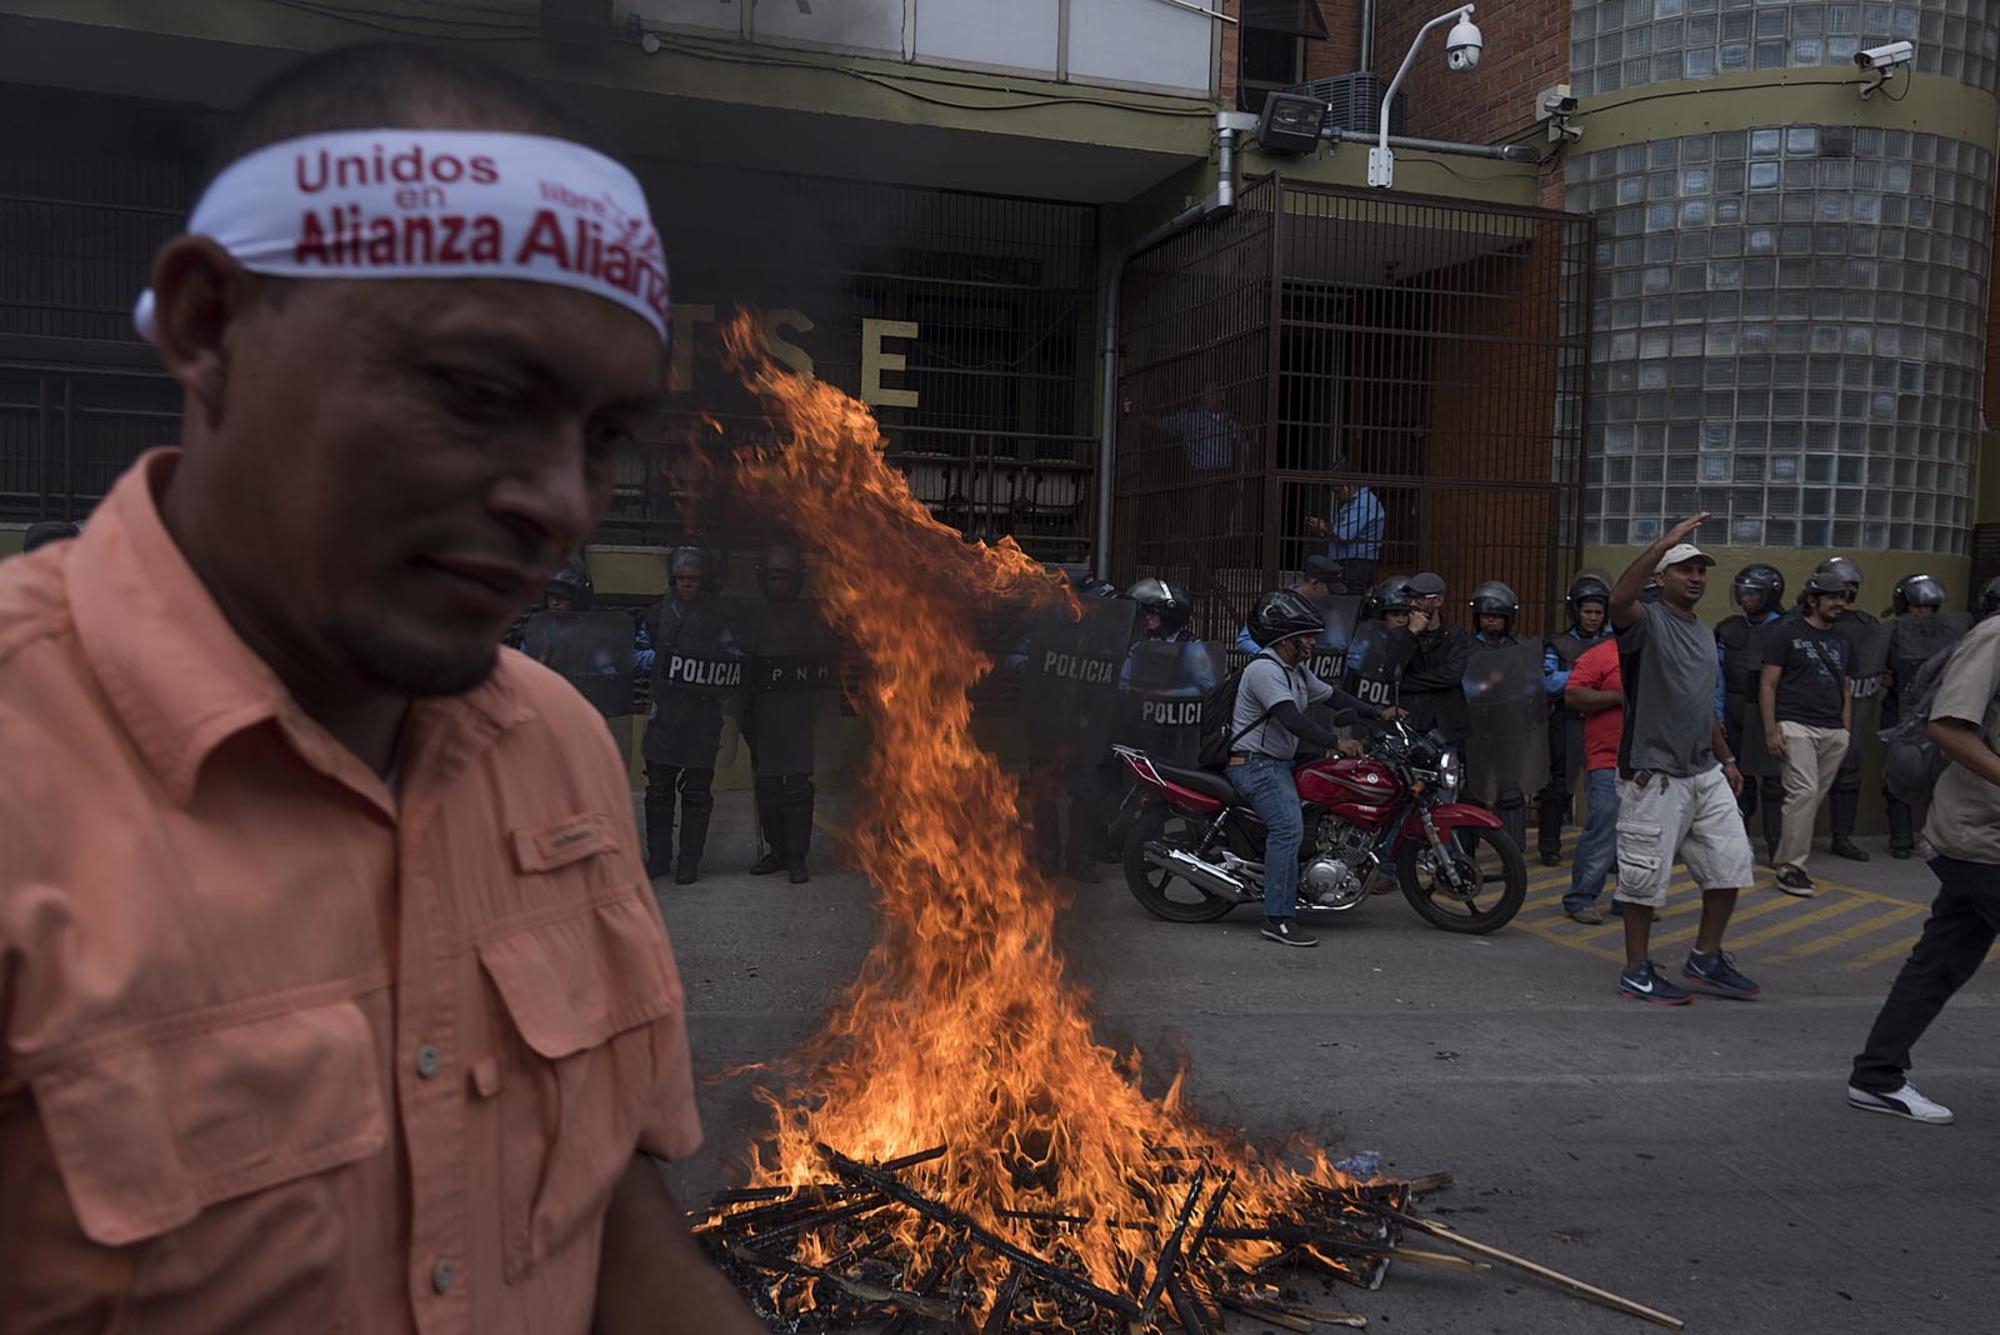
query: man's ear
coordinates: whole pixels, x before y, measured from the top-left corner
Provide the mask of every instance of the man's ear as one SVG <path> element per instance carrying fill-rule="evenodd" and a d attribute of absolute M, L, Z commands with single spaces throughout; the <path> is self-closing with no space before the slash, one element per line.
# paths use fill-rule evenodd
<path fill-rule="evenodd" d="M 169 371 L 180 381 L 211 430 L 221 422 L 228 366 L 228 338 L 231 322 L 241 319 L 255 297 L 255 280 L 211 238 L 183 235 L 171 240 L 154 259 L 151 281 L 154 300 L 154 341 Z"/>

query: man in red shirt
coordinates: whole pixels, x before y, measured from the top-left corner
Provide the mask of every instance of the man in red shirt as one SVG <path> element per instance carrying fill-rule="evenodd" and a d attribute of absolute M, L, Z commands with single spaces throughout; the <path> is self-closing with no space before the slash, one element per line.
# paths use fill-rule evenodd
<path fill-rule="evenodd" d="M 1578 657 L 1564 689 L 1566 706 L 1583 714 L 1588 806 L 1587 823 L 1575 850 L 1571 886 L 1563 901 L 1564 912 L 1574 921 L 1592 925 L 1603 923 L 1603 915 L 1596 906 L 1615 858 L 1619 801 L 1616 783 L 1619 744 L 1623 726 L 1624 704 L 1619 656 L 1615 639 L 1607 638 Z"/>

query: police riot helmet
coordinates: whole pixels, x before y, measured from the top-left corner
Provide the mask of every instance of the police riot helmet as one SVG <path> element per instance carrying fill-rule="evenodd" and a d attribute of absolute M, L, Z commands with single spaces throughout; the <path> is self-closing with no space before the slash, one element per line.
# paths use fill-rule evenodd
<path fill-rule="evenodd" d="M 1389 613 L 1408 613 L 1414 609 L 1409 576 L 1396 575 L 1380 581 L 1370 593 L 1365 611 L 1369 615 L 1380 617 Z"/>
<path fill-rule="evenodd" d="M 1947 592 L 1941 581 L 1927 574 L 1913 574 L 1897 582 L 1892 593 L 1892 607 L 1895 615 L 1905 615 L 1913 606 L 1943 607 L 1947 600 Z"/>
<path fill-rule="evenodd" d="M 1858 597 L 1862 586 L 1862 574 L 1859 567 L 1853 561 L 1841 556 L 1829 557 L 1814 568 L 1814 574 L 1830 573 L 1847 585 L 1850 592 Z"/>
<path fill-rule="evenodd" d="M 569 602 L 574 611 L 589 611 L 592 600 L 593 587 L 588 568 L 581 556 L 573 557 L 554 573 L 545 592 L 545 598 L 560 598 Z"/>
<path fill-rule="evenodd" d="M 803 586 L 806 573 L 804 560 L 797 548 L 788 543 L 776 543 L 767 548 L 760 556 L 757 567 L 758 576 L 767 596 L 796 597 Z"/>
<path fill-rule="evenodd" d="M 2000 576 L 1995 576 L 1984 585 L 1977 600 L 1976 613 L 1982 619 L 2000 610 Z"/>
<path fill-rule="evenodd" d="M 1157 615 L 1167 629 L 1178 630 L 1186 626 L 1191 619 L 1193 608 L 1191 599 L 1184 590 L 1156 577 L 1146 577 L 1137 581 L 1126 590 L 1125 596 L 1139 604 L 1144 611 Z"/>
<path fill-rule="evenodd" d="M 1520 610 L 1519 599 L 1510 587 L 1499 581 L 1488 581 L 1476 586 L 1468 603 L 1475 615 L 1498 615 L 1504 618 L 1510 632 Z"/>
<path fill-rule="evenodd" d="M 1080 600 L 1116 596 L 1116 587 L 1098 578 L 1088 564 L 1064 564 L 1049 568 L 1061 574 L 1076 597 Z"/>
<path fill-rule="evenodd" d="M 1578 621 L 1581 606 L 1587 602 L 1596 601 L 1608 608 L 1612 590 L 1607 579 L 1593 570 L 1578 573 L 1566 594 L 1566 603 L 1571 622 Z"/>
<path fill-rule="evenodd" d="M 1754 615 L 1761 615 L 1779 608 L 1786 590 L 1786 584 L 1782 572 L 1772 565 L 1760 562 L 1747 565 L 1737 573 L 1732 583 L 1732 594 L 1740 607 L 1744 592 L 1755 592 L 1761 597 Z"/>
<path fill-rule="evenodd" d="M 1813 570 L 1802 589 L 1799 597 L 1802 604 L 1811 597 L 1833 593 L 1853 594 L 1853 587 L 1836 571 L 1823 568 Z"/>
<path fill-rule="evenodd" d="M 1261 596 L 1252 609 L 1248 625 L 1251 636 L 1260 646 L 1268 647 L 1280 640 L 1303 634 L 1317 635 L 1325 629 L 1324 615 L 1300 593 L 1287 589 L 1270 592 Z"/>
<path fill-rule="evenodd" d="M 682 546 L 674 549 L 669 555 L 667 561 L 669 581 L 690 575 L 705 584 L 708 578 L 709 562 L 708 556 L 702 549 L 692 546 Z"/>

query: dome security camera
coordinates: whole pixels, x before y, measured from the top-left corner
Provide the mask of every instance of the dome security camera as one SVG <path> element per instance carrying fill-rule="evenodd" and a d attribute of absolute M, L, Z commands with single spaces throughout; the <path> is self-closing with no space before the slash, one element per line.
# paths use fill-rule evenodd
<path fill-rule="evenodd" d="M 1483 47 L 1483 35 L 1467 13 L 1461 17 L 1447 36 L 1447 61 L 1449 69 L 1455 72 L 1471 70 L 1478 65 Z"/>

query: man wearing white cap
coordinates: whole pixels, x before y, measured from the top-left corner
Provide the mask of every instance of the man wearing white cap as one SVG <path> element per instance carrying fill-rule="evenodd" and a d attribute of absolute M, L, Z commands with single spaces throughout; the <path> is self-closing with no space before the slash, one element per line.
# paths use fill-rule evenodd
<path fill-rule="evenodd" d="M 593 707 L 554 674 L 498 642 L 589 533 L 611 495 L 614 457 L 654 414 L 664 375 L 667 274 L 641 189 L 624 167 L 581 144 L 538 89 L 448 50 L 380 45 L 334 52 L 286 72 L 235 116 L 186 230 L 159 250 L 137 320 L 185 391 L 180 446 L 147 453 L 115 485 L 81 536 L 0 566 L 0 724 L 11 762 L 0 784 L 0 959 L 0 1328 L 179 1332 L 339 1330 L 446 1335 L 585 1330 L 743 1333 L 761 1329 L 691 1237 L 652 1159 L 686 1157 L 699 1145 L 680 980 L 641 864 L 625 766 Z"/>
<path fill-rule="evenodd" d="M 1735 969 L 1721 942 L 1740 889 L 1753 881 L 1752 853 L 1735 801 L 1743 780 L 1712 711 L 1716 666 L 1715 635 L 1695 614 L 1714 560 L 1687 540 L 1706 518 L 1704 512 L 1675 525 L 1626 569 L 1612 592 L 1608 617 L 1617 632 L 1627 707 L 1619 754 L 1618 887 L 1614 899 L 1622 905 L 1627 962 L 1620 979 L 1620 995 L 1656 1004 L 1681 1005 L 1692 999 L 1689 991 L 1661 976 L 1648 955 L 1654 913 L 1665 904 L 1676 856 L 1683 857 L 1704 899 L 1693 949 L 1681 975 L 1713 994 L 1745 998 L 1757 996 L 1758 986 Z M 1658 581 L 1658 601 L 1642 601 L 1649 583 Z"/>

